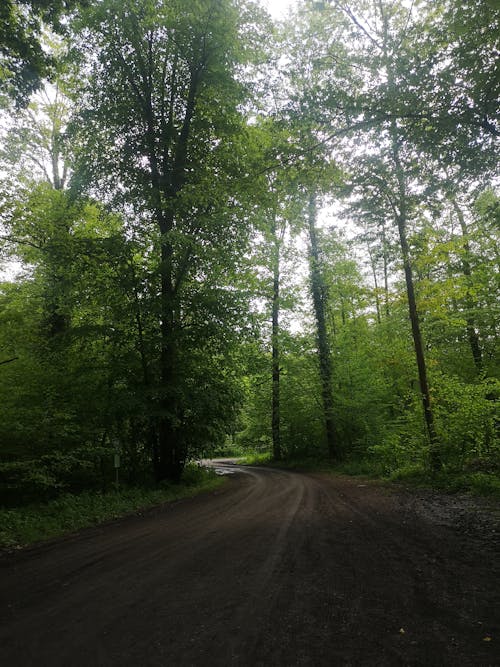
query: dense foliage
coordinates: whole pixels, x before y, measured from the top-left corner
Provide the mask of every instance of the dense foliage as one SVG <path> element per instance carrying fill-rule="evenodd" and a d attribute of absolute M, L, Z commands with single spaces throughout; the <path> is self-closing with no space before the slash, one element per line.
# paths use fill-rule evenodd
<path fill-rule="evenodd" d="M 6 267 L 0 289 L 0 501 L 10 505 L 50 499 L 65 491 L 107 490 L 113 483 L 115 454 L 121 455 L 121 480 L 134 484 L 180 478 L 187 460 L 231 446 L 272 451 L 275 458 L 318 456 L 364 461 L 376 471 L 417 470 L 498 474 L 500 457 L 499 243 L 500 205 L 497 187 L 500 9 L 488 2 L 369 0 L 305 2 L 282 23 L 275 23 L 251 0 L 105 0 L 75 3 L 6 3 L 10 23 L 1 23 L 0 78 L 5 94 L 22 106 L 44 77 L 51 76 L 25 109 L 4 114 L 1 133 L 0 256 Z M 42 19 L 60 32 L 52 41 Z"/>

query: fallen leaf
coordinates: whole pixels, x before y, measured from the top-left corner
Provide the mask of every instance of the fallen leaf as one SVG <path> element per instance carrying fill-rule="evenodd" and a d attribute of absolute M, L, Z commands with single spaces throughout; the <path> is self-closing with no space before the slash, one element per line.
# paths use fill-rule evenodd
<path fill-rule="evenodd" d="M 492 640 L 493 639 L 489 636 L 487 636 L 483 638 L 483 641 L 486 642 L 491 642 Z"/>
<path fill-rule="evenodd" d="M 405 634 L 405 630 L 402 628 L 400 628 L 399 633 L 401 634 Z"/>

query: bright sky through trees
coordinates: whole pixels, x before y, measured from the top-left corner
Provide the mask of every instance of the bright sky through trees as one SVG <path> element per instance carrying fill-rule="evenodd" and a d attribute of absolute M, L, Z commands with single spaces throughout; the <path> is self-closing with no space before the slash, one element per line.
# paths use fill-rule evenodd
<path fill-rule="evenodd" d="M 268 10 L 273 17 L 274 18 L 279 18 L 283 16 L 290 7 L 294 4 L 293 0 L 261 0 L 262 3 Z"/>

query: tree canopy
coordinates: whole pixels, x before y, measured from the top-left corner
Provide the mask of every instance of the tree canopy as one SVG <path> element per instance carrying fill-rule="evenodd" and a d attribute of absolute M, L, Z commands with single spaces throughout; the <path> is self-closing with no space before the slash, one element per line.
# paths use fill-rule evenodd
<path fill-rule="evenodd" d="M 302 2 L 281 21 L 273 22 L 258 3 L 247 0 L 101 0 L 97 2 L 8 2 L 0 10 L 0 85 L 6 106 L 1 124 L 0 261 L 15 267 L 0 283 L 0 433 L 4 503 L 105 486 L 112 480 L 112 455 L 120 452 L 130 483 L 180 478 L 186 462 L 207 453 L 243 449 L 272 451 L 275 458 L 318 456 L 360 462 L 384 474 L 419 469 L 485 475 L 499 474 L 499 215 L 498 178 L 500 10 L 495 2 L 372 0 Z"/>

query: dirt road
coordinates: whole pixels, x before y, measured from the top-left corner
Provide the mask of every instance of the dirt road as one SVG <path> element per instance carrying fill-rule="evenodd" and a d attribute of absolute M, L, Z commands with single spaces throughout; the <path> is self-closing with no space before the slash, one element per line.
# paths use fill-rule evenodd
<path fill-rule="evenodd" d="M 0 662 L 4 667 L 147 666 L 267 665 L 271 666 L 446 665 L 500 665 L 500 560 L 493 526 L 460 509 L 458 525 L 446 502 L 343 477 L 335 478 L 265 469 L 248 468 L 232 476 L 222 491 L 179 502 L 163 509 L 82 532 L 75 537 L 0 558 L 1 611 Z"/>

